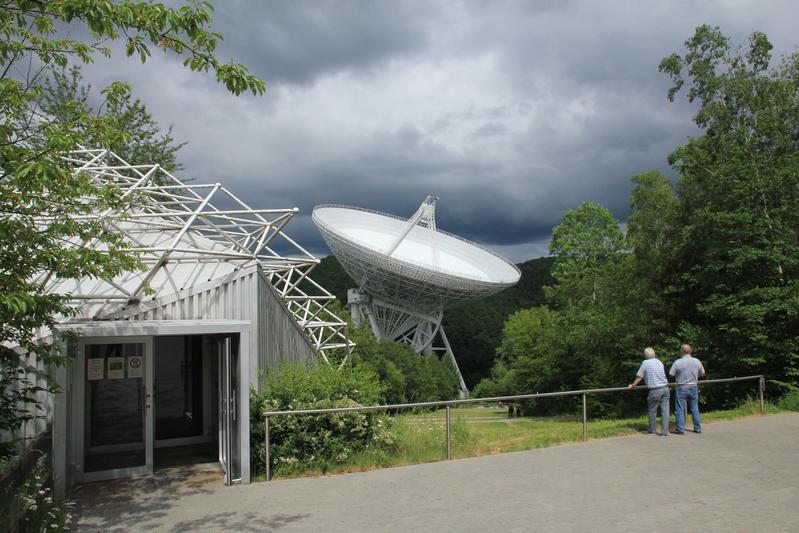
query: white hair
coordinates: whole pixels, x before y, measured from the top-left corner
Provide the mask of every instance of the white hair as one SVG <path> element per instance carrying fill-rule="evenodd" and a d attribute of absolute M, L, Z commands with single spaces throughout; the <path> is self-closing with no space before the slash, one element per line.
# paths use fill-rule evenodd
<path fill-rule="evenodd" d="M 656 353 L 654 349 L 650 347 L 648 347 L 644 349 L 644 354 L 646 358 L 650 359 L 655 357 Z"/>

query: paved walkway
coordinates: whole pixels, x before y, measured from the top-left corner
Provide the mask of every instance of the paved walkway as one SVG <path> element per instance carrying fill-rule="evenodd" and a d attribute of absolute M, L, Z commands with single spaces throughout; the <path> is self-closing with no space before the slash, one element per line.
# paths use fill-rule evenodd
<path fill-rule="evenodd" d="M 610 531 L 643 529 L 661 531 L 799 531 L 799 414 L 790 413 L 706 425 L 702 434 L 662 437 L 638 435 L 530 451 L 353 474 L 280 481 L 227 488 L 219 485 L 218 474 L 197 470 L 182 483 L 169 476 L 86 486 L 79 495 L 82 508 L 79 531 L 403 531 Z"/>

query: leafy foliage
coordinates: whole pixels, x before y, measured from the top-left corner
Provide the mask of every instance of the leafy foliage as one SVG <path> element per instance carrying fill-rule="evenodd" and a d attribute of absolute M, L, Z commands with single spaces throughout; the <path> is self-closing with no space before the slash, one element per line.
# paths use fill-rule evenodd
<path fill-rule="evenodd" d="M 61 122 L 75 124 L 77 128 L 83 129 L 86 125 L 80 123 L 81 117 L 88 115 L 102 117 L 109 127 L 126 133 L 106 146 L 125 160 L 134 164 L 156 162 L 163 168 L 171 172 L 182 169 L 176 158 L 177 153 L 187 142 L 175 143 L 171 125 L 165 132 L 149 112 L 143 102 L 134 98 L 130 92 L 123 92 L 118 99 L 106 100 L 102 109 L 94 110 L 89 103 L 91 85 L 83 85 L 81 69 L 78 65 L 73 65 L 69 69 L 53 70 L 50 77 L 44 81 L 44 89 L 38 101 L 41 110 L 49 116 L 55 118 Z M 89 137 L 86 142 L 93 142 Z"/>
<path fill-rule="evenodd" d="M 778 405 L 781 409 L 791 410 L 792 411 L 799 411 L 799 389 L 795 389 L 788 392 L 780 398 Z"/>
<path fill-rule="evenodd" d="M 559 225 L 554 228 L 550 245 L 550 252 L 555 258 L 552 275 L 556 283 L 548 291 L 549 297 L 561 308 L 570 308 L 587 303 L 591 305 L 601 305 L 605 300 L 613 298 L 615 275 L 615 271 L 625 267 L 625 238 L 618 222 L 607 209 L 597 204 L 584 203 L 579 208 L 567 211 Z"/>
<path fill-rule="evenodd" d="M 56 501 L 49 486 L 50 478 L 46 455 L 38 459 L 34 469 L 29 478 L 23 483 L 11 504 L 0 516 L 0 523 L 7 527 L 9 531 L 34 531 L 45 533 L 69 532 L 72 528 L 74 502 L 69 500 L 61 502 Z"/>
<path fill-rule="evenodd" d="M 29 410 L 41 388 L 28 377 L 37 375 L 37 368 L 20 368 L 20 352 L 31 354 L 45 364 L 65 364 L 66 358 L 55 345 L 36 341 L 39 332 L 51 329 L 60 318 L 77 312 L 68 295 L 44 293 L 45 281 L 50 278 L 111 278 L 122 272 L 137 270 L 141 265 L 122 240 L 91 215 L 125 205 L 113 187 L 95 187 L 85 175 L 75 175 L 60 155 L 88 141 L 97 146 L 124 146 L 132 158 L 142 149 L 130 134 L 152 132 L 153 122 L 141 105 L 131 100 L 128 85 L 117 81 L 102 90 L 106 115 L 93 115 L 85 104 L 84 92 L 76 86 L 71 98 L 66 90 L 51 116 L 41 113 L 39 103 L 48 104 L 46 79 L 56 80 L 72 60 L 85 63 L 112 54 L 107 42 L 124 39 L 127 54 L 146 62 L 154 48 L 183 57 L 185 66 L 194 71 L 212 72 L 233 94 L 264 92 L 264 83 L 235 62 L 224 64 L 213 55 L 221 36 L 208 30 L 211 23 L 211 4 L 200 3 L 171 8 L 148 2 L 89 0 L 6 0 L 0 10 L 0 372 L 0 430 L 13 432 L 21 423 L 37 415 Z M 153 133 L 151 139 L 157 145 L 166 138 Z"/>
<path fill-rule="evenodd" d="M 634 255 L 636 286 L 637 291 L 632 299 L 640 305 L 641 314 L 647 318 L 649 332 L 644 336 L 652 342 L 666 334 L 673 331 L 670 318 L 676 315 L 675 310 L 669 309 L 668 305 L 676 303 L 670 296 L 675 290 L 678 282 L 675 261 L 673 256 L 677 237 L 674 231 L 676 217 L 679 213 L 679 201 L 674 191 L 671 181 L 658 171 L 651 171 L 632 177 L 634 188 L 629 198 L 630 212 L 627 221 L 627 238 Z"/>
<path fill-rule="evenodd" d="M 277 410 L 346 407 L 377 404 L 383 395 L 383 387 L 374 373 L 364 366 L 348 365 L 340 369 L 325 364 L 310 370 L 299 365 L 287 364 L 268 374 L 259 392 L 251 391 L 250 408 L 251 453 L 253 472 L 264 473 L 264 412 Z M 272 466 L 277 473 L 288 473 L 310 469 L 325 471 L 331 465 L 345 462 L 355 452 L 362 449 L 375 437 L 381 438 L 379 416 L 371 412 L 363 413 L 342 413 L 314 416 L 279 416 L 270 419 L 270 431 L 271 451 L 276 461 Z"/>
<path fill-rule="evenodd" d="M 453 368 L 448 360 L 442 360 L 435 356 L 419 356 L 407 344 L 385 340 L 377 340 L 369 329 L 363 327 L 351 331 L 356 347 L 353 353 L 353 361 L 355 365 L 369 368 L 379 376 L 380 382 L 386 387 L 382 399 L 386 404 L 446 400 L 457 398 L 459 389 L 457 377 Z"/>
<path fill-rule="evenodd" d="M 519 311 L 510 317 L 504 326 L 497 362 L 490 377 L 479 384 L 475 391 L 475 395 L 498 395 L 600 387 L 628 373 L 639 360 L 636 346 L 640 339 L 642 319 L 629 304 L 629 297 L 635 286 L 633 256 L 627 249 L 626 240 L 619 223 L 606 209 L 598 205 L 586 203 L 565 214 L 560 224 L 554 229 L 550 249 L 554 256 L 552 272 L 554 284 L 545 289 L 551 307 L 542 306 Z M 558 401 L 538 401 L 530 407 L 537 411 L 560 410 L 575 399 Z M 619 407 L 615 398 L 598 398 L 593 409 L 603 412 Z"/>
<path fill-rule="evenodd" d="M 549 257 L 541 257 L 517 264 L 521 272 L 521 278 L 518 284 L 480 301 L 465 304 L 445 312 L 443 323 L 465 381 L 470 388 L 474 387 L 481 379 L 489 375 L 497 355 L 496 350 L 500 343 L 503 327 L 508 317 L 518 310 L 542 305 L 546 302 L 544 287 L 552 283 L 551 272 L 553 259 Z"/>
<path fill-rule="evenodd" d="M 752 33 L 746 48 L 735 48 L 719 29 L 701 25 L 686 43 L 687 54 L 666 57 L 659 67 L 674 81 L 669 100 L 686 88 L 687 99 L 699 105 L 694 121 L 704 132 L 670 154 L 670 161 L 681 175 L 678 188 L 679 208 L 671 229 L 675 249 L 672 264 L 677 276 L 670 321 L 695 339 L 710 367 L 728 374 L 762 372 L 783 381 L 795 383 L 799 377 L 799 165 L 799 53 L 791 54 L 771 69 L 771 44 L 763 33 Z"/>

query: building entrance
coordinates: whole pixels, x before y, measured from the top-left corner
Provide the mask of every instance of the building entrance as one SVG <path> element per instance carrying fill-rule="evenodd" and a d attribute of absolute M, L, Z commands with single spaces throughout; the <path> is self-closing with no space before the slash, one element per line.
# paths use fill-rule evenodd
<path fill-rule="evenodd" d="M 239 396 L 241 388 L 239 368 L 239 336 L 235 334 L 213 335 L 175 335 L 148 337 L 81 338 L 77 347 L 74 378 L 76 398 L 74 403 L 76 427 L 73 457 L 75 481 L 91 481 L 153 474 L 156 468 L 218 461 L 223 470 L 225 484 L 237 483 L 241 477 Z"/>

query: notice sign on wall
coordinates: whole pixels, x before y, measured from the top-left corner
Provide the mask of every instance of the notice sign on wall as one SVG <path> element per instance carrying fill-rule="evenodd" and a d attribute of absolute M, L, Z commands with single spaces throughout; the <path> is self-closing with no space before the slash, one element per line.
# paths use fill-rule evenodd
<path fill-rule="evenodd" d="M 125 358 L 121 357 L 110 357 L 107 359 L 108 363 L 108 379 L 125 379 Z"/>
<path fill-rule="evenodd" d="M 89 358 L 87 361 L 87 380 L 90 381 L 103 380 L 104 376 L 105 358 Z"/>
<path fill-rule="evenodd" d="M 133 356 L 131 357 L 127 357 L 127 361 L 126 365 L 127 369 L 127 378 L 143 378 L 143 358 L 140 356 Z"/>

